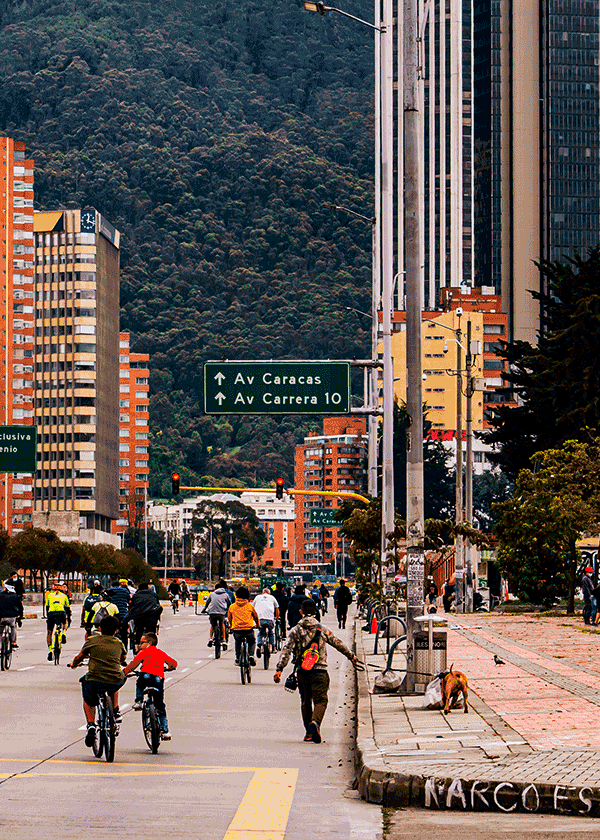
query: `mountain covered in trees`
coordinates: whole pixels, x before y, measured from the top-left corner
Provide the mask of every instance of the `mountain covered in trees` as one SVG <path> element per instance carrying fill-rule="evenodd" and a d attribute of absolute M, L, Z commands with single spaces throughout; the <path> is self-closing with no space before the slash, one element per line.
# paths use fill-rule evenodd
<path fill-rule="evenodd" d="M 373 42 L 371 30 L 343 19 L 306 13 L 300 0 L 258 4 L 242 0 L 217 5 L 203 0 L 94 0 L 76 7 L 66 0 L 0 0 L 0 131 L 24 142 L 35 163 L 35 192 L 37 209 L 94 205 L 122 231 L 121 328 L 132 333 L 132 348 L 151 357 L 151 494 L 168 495 L 170 470 L 179 467 L 184 483 L 234 478 L 253 484 L 270 483 L 278 473 L 291 477 L 293 447 L 308 429 L 320 426 L 320 418 L 208 418 L 202 411 L 202 365 L 207 359 L 347 358 L 369 354 L 370 319 L 354 311 L 370 310 L 370 224 L 324 207 L 327 202 L 372 215 Z M 355 0 L 343 8 L 364 17 Z"/>

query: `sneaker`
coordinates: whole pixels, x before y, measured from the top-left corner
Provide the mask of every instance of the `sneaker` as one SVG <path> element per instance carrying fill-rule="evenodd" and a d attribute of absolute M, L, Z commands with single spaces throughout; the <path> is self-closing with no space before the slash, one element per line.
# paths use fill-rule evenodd
<path fill-rule="evenodd" d="M 313 740 L 312 735 L 308 732 L 307 732 L 304 737 L 303 741 L 306 742 L 312 742 Z"/>
<path fill-rule="evenodd" d="M 210 639 L 207 644 L 207 645 L 209 648 L 213 646 L 213 639 Z"/>
<path fill-rule="evenodd" d="M 262 649 L 261 646 L 258 646 L 256 650 L 256 656 L 257 658 L 261 658 L 262 653 Z"/>
<path fill-rule="evenodd" d="M 48 661 L 52 661 L 53 657 L 53 655 L 52 651 L 49 651 L 47 655 L 47 659 Z"/>
<path fill-rule="evenodd" d="M 249 664 L 253 667 L 255 667 L 257 663 L 254 657 L 249 657 Z"/>
<path fill-rule="evenodd" d="M 239 659 L 236 658 L 234 661 L 234 664 L 239 666 L 240 662 L 239 663 Z"/>
<path fill-rule="evenodd" d="M 66 634 L 63 633 L 62 636 L 62 643 L 63 645 L 66 644 L 67 639 Z"/>
<path fill-rule="evenodd" d="M 141 702 L 137 702 L 136 700 L 132 706 L 132 710 L 138 711 L 142 710 L 143 706 L 143 703 Z"/>
<path fill-rule="evenodd" d="M 222 646 L 223 651 L 226 651 L 228 647 L 227 643 L 223 643 Z"/>
<path fill-rule="evenodd" d="M 320 729 L 318 725 L 314 720 L 309 725 L 308 729 L 308 733 L 309 733 L 313 742 L 317 743 L 321 743 L 321 738 Z"/>
<path fill-rule="evenodd" d="M 161 733 L 161 740 L 164 741 L 169 741 L 171 740 L 171 736 L 170 732 L 166 731 Z"/>
<path fill-rule="evenodd" d="M 118 724 L 122 723 L 122 715 L 120 711 L 120 709 L 115 709 L 114 712 L 114 720 L 116 724 Z"/>
<path fill-rule="evenodd" d="M 94 744 L 96 733 L 96 727 L 94 723 L 87 723 L 87 730 L 85 738 L 85 745 L 88 747 L 92 747 Z"/>
<path fill-rule="evenodd" d="M 12 647 L 13 650 L 18 650 L 19 648 L 20 647 L 16 644 L 13 644 Z"/>

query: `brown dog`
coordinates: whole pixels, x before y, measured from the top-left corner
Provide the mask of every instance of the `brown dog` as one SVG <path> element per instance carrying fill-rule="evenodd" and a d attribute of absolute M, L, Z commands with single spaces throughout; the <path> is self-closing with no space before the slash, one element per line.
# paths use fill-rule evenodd
<path fill-rule="evenodd" d="M 468 713 L 468 681 L 465 674 L 459 671 L 453 672 L 453 663 L 450 667 L 449 672 L 446 672 L 442 680 L 442 704 L 445 715 L 449 713 L 451 708 L 458 699 L 460 693 L 462 693 L 464 704 L 464 713 Z"/>

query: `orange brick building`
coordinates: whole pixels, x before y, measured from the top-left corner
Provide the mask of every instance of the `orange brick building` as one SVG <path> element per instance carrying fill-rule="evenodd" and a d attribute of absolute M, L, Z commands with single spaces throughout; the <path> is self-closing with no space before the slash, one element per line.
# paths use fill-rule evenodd
<path fill-rule="evenodd" d="M 310 433 L 295 450 L 295 485 L 297 489 L 312 490 L 363 492 L 365 482 L 367 449 L 366 422 L 365 418 L 332 417 L 323 419 L 323 431 Z M 314 571 L 324 571 L 326 566 L 331 565 L 340 570 L 342 558 L 346 554 L 344 542 L 339 535 L 339 528 L 332 526 L 310 526 L 310 511 L 314 508 L 339 508 L 339 500 L 334 497 L 297 496 L 295 513 L 296 529 L 296 543 L 295 566 Z"/>
<path fill-rule="evenodd" d="M 33 425 L 33 331 L 34 307 L 33 160 L 25 158 L 25 145 L 3 136 L 0 140 L 3 193 L 0 213 L 3 235 L 0 250 L 2 269 L 2 294 L 0 300 L 2 323 L 0 354 L 2 370 L 2 390 L 0 402 L 0 423 L 4 425 Z M 13 535 L 31 525 L 33 506 L 31 474 L 2 474 L 0 490 L 0 526 Z"/>
<path fill-rule="evenodd" d="M 130 334 L 120 332 L 119 367 L 119 518 L 113 525 L 113 533 L 120 534 L 130 527 L 143 528 L 149 469 L 149 355 L 130 352 Z"/>

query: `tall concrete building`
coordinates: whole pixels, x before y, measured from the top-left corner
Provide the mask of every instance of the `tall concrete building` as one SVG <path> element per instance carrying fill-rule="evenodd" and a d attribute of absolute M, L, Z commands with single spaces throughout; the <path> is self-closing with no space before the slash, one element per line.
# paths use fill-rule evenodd
<path fill-rule="evenodd" d="M 323 422 L 323 431 L 309 434 L 295 450 L 295 485 L 297 489 L 308 490 L 364 492 L 367 450 L 366 423 L 365 418 L 337 417 L 324 417 Z M 341 569 L 346 547 L 339 534 L 339 527 L 311 525 L 311 508 L 339 508 L 339 498 L 297 495 L 295 503 L 296 535 L 295 566 L 314 571 L 322 571 L 328 565 L 332 564 Z"/>
<path fill-rule="evenodd" d="M 119 339 L 119 518 L 113 525 L 113 532 L 119 534 L 130 528 L 144 528 L 145 511 L 149 473 L 149 355 L 130 352 L 130 334 L 120 332 Z"/>
<path fill-rule="evenodd" d="M 529 291 L 540 291 L 540 275 L 533 261 L 561 259 L 599 244 L 600 234 L 600 155 L 599 38 L 600 17 L 597 4 L 583 0 L 480 0 L 475 7 L 475 96 L 476 202 L 475 219 L 476 273 L 479 284 L 501 290 L 508 317 L 509 337 L 536 343 L 539 327 L 543 328 L 543 313 Z"/>
<path fill-rule="evenodd" d="M 0 140 L 0 160 L 3 188 L 0 216 L 3 234 L 0 247 L 0 257 L 2 265 L 2 294 L 0 300 L 2 323 L 0 338 L 0 359 L 2 367 L 2 385 L 0 403 L 0 422 L 4 425 L 31 425 L 33 421 L 33 324 L 34 300 L 33 183 L 34 165 L 33 160 L 25 158 L 25 145 L 3 136 Z M 32 518 L 32 476 L 28 474 L 3 474 L 0 478 L 0 527 L 13 534 L 30 525 Z"/>
<path fill-rule="evenodd" d="M 54 529 L 61 538 L 120 545 L 120 537 L 111 534 L 112 521 L 118 518 L 119 360 L 119 232 L 93 208 L 36 213 L 33 220 L 35 277 L 34 420 L 38 428 L 38 471 L 34 481 L 33 526 Z"/>

